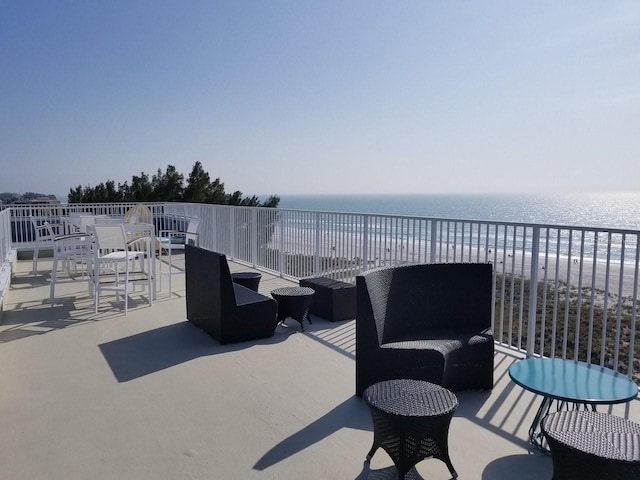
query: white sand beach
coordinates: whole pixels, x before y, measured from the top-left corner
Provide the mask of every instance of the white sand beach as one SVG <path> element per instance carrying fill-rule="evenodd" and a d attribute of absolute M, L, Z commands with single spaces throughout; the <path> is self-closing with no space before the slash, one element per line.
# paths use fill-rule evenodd
<path fill-rule="evenodd" d="M 433 253 L 431 242 L 405 238 L 378 237 L 370 241 L 368 245 L 363 245 L 360 234 L 338 234 L 327 232 L 317 236 L 311 236 L 309 231 L 287 229 L 286 238 L 280 238 L 277 228 L 270 243 L 274 248 L 277 244 L 287 253 L 342 259 L 352 264 L 354 271 L 402 264 L 438 262 L 491 262 L 497 274 L 514 274 L 529 279 L 535 274 L 538 280 L 552 284 L 565 283 L 577 288 L 606 292 L 610 295 L 626 297 L 637 297 L 638 266 L 634 263 L 623 263 L 618 259 L 611 259 L 607 269 L 607 262 L 603 260 L 594 261 L 590 258 L 571 258 L 553 253 L 539 255 L 536 270 L 532 272 L 532 253 L 519 249 L 504 250 L 485 246 L 436 243 Z"/>

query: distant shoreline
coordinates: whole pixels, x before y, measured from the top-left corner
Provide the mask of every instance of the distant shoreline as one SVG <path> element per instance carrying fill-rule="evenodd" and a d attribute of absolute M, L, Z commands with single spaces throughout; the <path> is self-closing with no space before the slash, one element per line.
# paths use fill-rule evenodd
<path fill-rule="evenodd" d="M 320 211 L 342 213 L 360 213 L 417 217 L 446 218 L 494 222 L 508 222 L 635 230 L 640 230 L 640 192 L 624 192 L 626 193 L 564 194 L 385 194 L 379 195 L 367 194 L 317 195 L 281 195 L 279 208 L 284 209 Z"/>

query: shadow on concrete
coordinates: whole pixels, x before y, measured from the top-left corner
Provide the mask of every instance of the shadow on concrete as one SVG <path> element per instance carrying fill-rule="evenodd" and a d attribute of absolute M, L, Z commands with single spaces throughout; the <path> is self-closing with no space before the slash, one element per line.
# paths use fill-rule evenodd
<path fill-rule="evenodd" d="M 372 422 L 366 404 L 361 398 L 354 396 L 349 398 L 318 419 L 308 425 L 299 431 L 281 441 L 262 456 L 254 466 L 254 470 L 264 470 L 323 440 L 343 428 L 349 428 L 372 431 Z M 362 455 L 367 455 L 365 450 Z"/>
<path fill-rule="evenodd" d="M 278 332 L 271 338 L 225 345 L 221 345 L 207 334 L 189 322 L 184 321 L 98 345 L 101 351 L 118 382 L 126 382 L 205 356 L 215 355 L 249 348 L 255 345 L 264 345 L 275 344 L 285 340 L 288 336 Z"/>
<path fill-rule="evenodd" d="M 537 480 L 541 479 L 540 472 L 541 463 L 545 463 L 548 468 L 548 474 L 541 478 L 551 478 L 552 474 L 552 465 L 550 456 L 539 452 L 532 452 L 534 453 L 519 455 L 512 455 L 496 459 L 487 465 L 482 472 L 482 480 L 507 479 L 530 480 Z"/>
<path fill-rule="evenodd" d="M 369 463 L 365 461 L 363 465 L 363 469 L 359 475 L 353 480 L 394 480 L 398 479 L 398 473 L 395 467 L 393 466 L 372 470 Z M 424 478 L 413 468 L 404 476 L 405 480 L 424 480 Z"/>

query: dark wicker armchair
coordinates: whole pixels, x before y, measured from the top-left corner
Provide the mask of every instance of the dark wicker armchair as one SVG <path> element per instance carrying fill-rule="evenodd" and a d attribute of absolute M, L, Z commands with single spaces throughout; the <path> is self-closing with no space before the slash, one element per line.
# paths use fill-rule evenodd
<path fill-rule="evenodd" d="M 215 339 L 224 344 L 269 337 L 273 336 L 277 325 L 276 314 L 277 305 L 274 299 L 232 282 L 225 255 L 186 244 L 185 251 L 186 291 L 187 318 L 195 325 L 201 328 Z"/>
<path fill-rule="evenodd" d="M 491 264 L 430 264 L 404 266 L 373 271 L 357 278 L 356 349 L 356 394 L 361 395 L 365 388 L 383 380 L 405 378 L 429 381 L 453 390 L 493 388 L 494 340 L 491 332 L 492 268 Z"/>

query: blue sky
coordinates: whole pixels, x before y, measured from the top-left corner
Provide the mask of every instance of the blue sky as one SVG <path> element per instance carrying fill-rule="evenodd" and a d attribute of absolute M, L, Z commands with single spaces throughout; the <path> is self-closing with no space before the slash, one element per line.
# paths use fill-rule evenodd
<path fill-rule="evenodd" d="M 65 196 L 71 187 L 113 180 L 119 184 L 142 172 L 151 174 L 172 164 L 186 177 L 197 160 L 213 178 L 220 177 L 227 190 L 253 194 L 539 192 L 640 191 L 640 2 L 636 1 L 356 1 L 116 1 L 0 1 L 0 191 L 35 191 Z"/>

